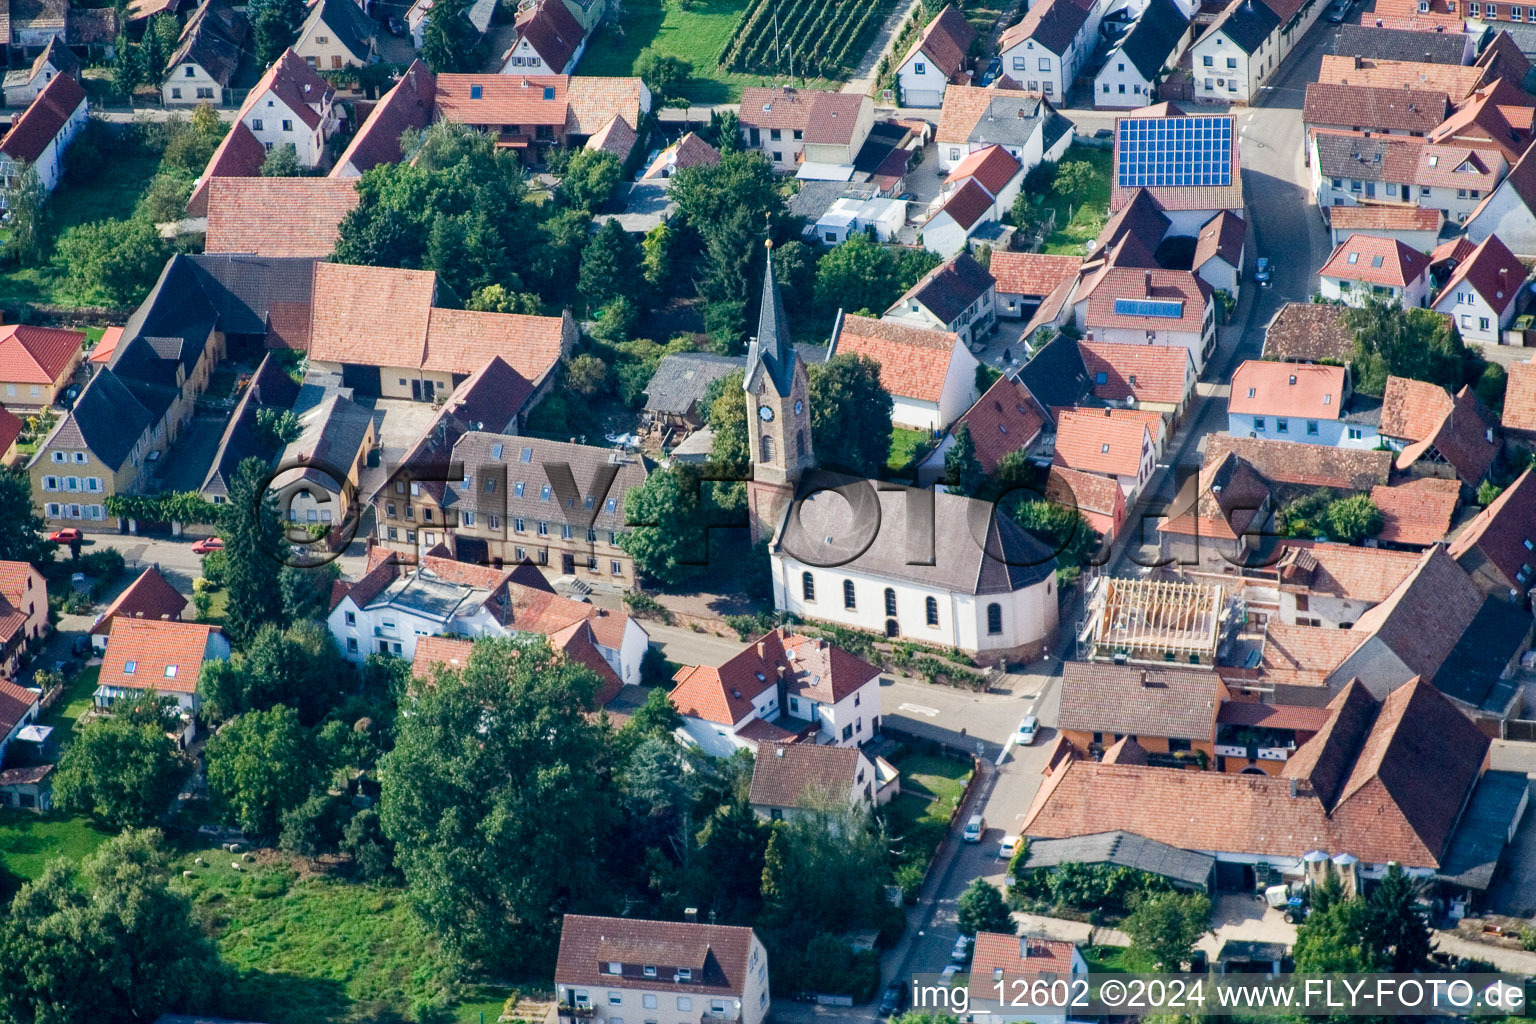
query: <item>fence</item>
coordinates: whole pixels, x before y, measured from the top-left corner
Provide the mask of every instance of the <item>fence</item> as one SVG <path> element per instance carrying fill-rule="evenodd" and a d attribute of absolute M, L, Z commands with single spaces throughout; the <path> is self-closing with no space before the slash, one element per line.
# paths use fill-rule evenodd
<path fill-rule="evenodd" d="M 1503 739 L 1510 740 L 1531 742 L 1536 741 L 1536 720 L 1511 719 L 1503 722 Z"/>

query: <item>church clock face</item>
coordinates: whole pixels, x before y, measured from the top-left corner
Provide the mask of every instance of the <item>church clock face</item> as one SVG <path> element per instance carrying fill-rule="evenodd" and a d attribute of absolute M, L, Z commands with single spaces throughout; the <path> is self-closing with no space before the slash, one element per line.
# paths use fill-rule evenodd
<path fill-rule="evenodd" d="M 772 421 L 775 416 L 771 407 L 767 405 L 763 405 L 759 407 L 758 412 L 760 419 L 766 422 Z"/>
<path fill-rule="evenodd" d="M 797 400 L 794 406 L 794 411 L 796 415 L 801 415 L 803 408 L 803 401 Z"/>

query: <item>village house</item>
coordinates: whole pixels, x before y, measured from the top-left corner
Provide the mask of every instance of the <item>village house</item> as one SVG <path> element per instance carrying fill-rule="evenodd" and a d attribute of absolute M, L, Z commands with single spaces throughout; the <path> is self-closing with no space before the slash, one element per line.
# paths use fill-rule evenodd
<path fill-rule="evenodd" d="M 1198 374 L 1215 348 L 1216 338 L 1211 286 L 1188 271 L 1127 267 L 1106 268 L 1096 279 L 1091 291 L 1077 293 L 1072 299 L 1073 319 L 1086 338 L 1096 341 L 1127 344 L 1148 344 L 1181 347 L 1188 351 Z"/>
<path fill-rule="evenodd" d="M 515 33 L 512 43 L 502 55 L 501 74 L 571 74 L 582 55 L 586 44 L 586 28 L 574 15 L 564 0 L 539 0 L 519 7 L 515 19 Z"/>
<path fill-rule="evenodd" d="M 1167 70 L 1175 66 L 1190 40 L 1190 19 L 1173 0 L 1148 0 L 1139 16 L 1108 54 L 1104 63 L 1094 78 L 1093 95 L 1095 109 L 1131 109 L 1143 107 L 1152 102 L 1155 88 Z"/>
<path fill-rule="evenodd" d="M 1452 318 L 1463 340 L 1481 344 L 1505 344 L 1505 331 L 1521 308 L 1520 297 L 1529 274 L 1526 268 L 1497 235 L 1489 235 L 1464 259 L 1458 263 L 1431 307 Z"/>
<path fill-rule="evenodd" d="M 58 403 L 61 393 L 82 361 L 85 333 L 81 331 L 18 324 L 0 328 L 0 404 L 8 409 L 26 412 L 42 410 Z"/>
<path fill-rule="evenodd" d="M 991 275 L 968 253 L 962 252 L 926 274 L 882 315 L 881 319 L 930 329 L 954 332 L 967 347 L 996 327 L 996 306 L 995 283 Z"/>
<path fill-rule="evenodd" d="M 1451 109 L 1450 99 L 1444 92 L 1421 88 L 1394 88 L 1316 82 L 1307 84 L 1302 117 L 1307 130 L 1326 129 L 1423 138 L 1440 126 Z"/>
<path fill-rule="evenodd" d="M 765 742 L 789 742 L 798 738 L 816 744 L 857 747 L 876 737 L 881 721 L 880 670 L 838 646 L 781 628 L 765 634 L 719 666 L 684 666 L 677 671 L 669 698 L 681 717 L 680 735 L 686 742 L 713 756 L 730 756 L 735 750 Z"/>
<path fill-rule="evenodd" d="M 558 361 L 572 352 L 578 332 L 569 312 L 553 317 L 455 310 L 436 305 L 437 281 L 434 272 L 320 263 L 315 265 L 309 349 L 311 368 L 340 374 L 343 383 L 362 395 L 430 402 L 450 392 L 494 356 L 501 356 L 542 394 Z"/>
<path fill-rule="evenodd" d="M 1528 468 L 1462 530 L 1449 545 L 1448 552 L 1485 592 L 1523 605 L 1536 583 L 1536 508 L 1536 475 Z"/>
<path fill-rule="evenodd" d="M 1038 92 L 1025 91 L 1016 84 L 1007 87 L 995 81 L 992 86 L 953 85 L 946 90 L 934 138 L 937 144 L 940 170 L 947 174 L 971 153 L 995 145 L 1002 146 L 1019 162 L 1026 174 L 1042 162 L 1059 161 L 1074 137 L 1072 121 L 1057 113 Z"/>
<path fill-rule="evenodd" d="M 1191 47 L 1195 80 L 1195 100 L 1252 103 L 1298 41 L 1305 35 L 1323 11 L 1323 5 L 1295 0 L 1231 0 L 1216 21 Z M 1339 48 L 1338 53 L 1354 52 Z"/>
<path fill-rule="evenodd" d="M 231 651 L 230 643 L 220 628 L 209 624 L 118 616 L 112 619 L 98 682 L 93 698 L 97 708 L 109 708 L 116 700 L 149 692 L 173 699 L 182 713 L 195 715 L 201 705 L 195 688 L 204 663 L 212 659 L 228 659 Z"/>
<path fill-rule="evenodd" d="M 49 627 L 46 582 L 37 568 L 26 562 L 0 561 L 0 612 L 4 616 L 0 631 L 0 676 L 15 678 L 19 674 L 25 657 L 43 638 Z"/>
<path fill-rule="evenodd" d="M 45 192 L 52 192 L 62 178 L 64 153 L 88 120 L 89 103 L 83 88 L 69 74 L 60 74 L 52 79 L 21 114 L 15 116 L 9 129 L 0 140 L 0 209 L 6 209 L 14 192 L 25 184 L 28 171 L 35 171 L 39 184 Z"/>
<path fill-rule="evenodd" d="M 1499 454 L 1498 419 L 1483 405 L 1469 385 L 1462 388 L 1454 397 L 1436 384 L 1388 376 L 1381 411 L 1380 434 L 1396 454 L 1394 465 L 1398 471 L 1418 476 L 1454 477 L 1475 488 L 1488 474 Z"/>
<path fill-rule="evenodd" d="M 1166 235 L 1194 236 L 1222 210 L 1240 215 L 1244 205 L 1240 169 L 1240 136 L 1230 115 L 1189 116 L 1168 104 L 1132 112 L 1116 120 L 1110 202 L 1111 221 L 1098 241 L 1100 247 L 1111 244 L 1116 215 L 1132 204 L 1142 192 L 1166 219 Z M 1155 248 L 1156 240 L 1144 237 L 1143 241 Z"/>
<path fill-rule="evenodd" d="M 652 426 L 658 429 L 688 434 L 704 426 L 708 417 L 708 409 L 703 407 L 703 400 L 711 383 L 745 367 L 745 358 L 738 356 L 726 356 L 705 352 L 670 353 L 662 358 L 645 389 L 646 400 L 644 411 Z"/>
<path fill-rule="evenodd" d="M 230 85 L 250 35 L 250 25 L 244 14 L 235 10 L 231 0 L 203 0 L 183 26 L 177 49 L 168 60 L 161 86 L 162 102 L 168 106 L 195 106 L 205 102 L 220 106 L 230 103 Z"/>
<path fill-rule="evenodd" d="M 1128 510 L 1124 493 L 1115 481 L 1107 477 L 1058 466 L 1051 466 L 1046 482 L 1045 495 L 1047 500 L 1077 510 L 1100 538 L 1100 551 L 1105 550 L 1121 532 L 1125 525 Z"/>
<path fill-rule="evenodd" d="M 921 36 L 911 47 L 899 66 L 896 75 L 899 92 L 898 107 L 941 107 L 948 84 L 966 84 L 971 77 L 965 68 L 967 57 L 977 38 L 976 30 L 962 12 L 952 4 L 947 4 L 925 28 Z"/>
<path fill-rule="evenodd" d="M 8 679 L 0 679 L 0 760 L 2 760 L 8 746 L 20 737 L 23 731 L 35 723 L 40 714 L 41 691 L 20 686 Z M 17 802 L 0 799 L 0 806 L 14 806 Z"/>
<path fill-rule="evenodd" d="M 436 78 L 424 61 L 414 60 L 396 83 L 374 106 L 330 171 L 330 178 L 355 178 L 378 164 L 397 163 L 402 159 L 401 137 L 408 130 L 422 130 L 431 124 L 435 108 Z"/>
<path fill-rule="evenodd" d="M 335 90 L 289 48 L 278 58 L 251 91 L 237 116 L 237 121 L 246 127 L 268 153 L 276 146 L 293 145 L 300 167 L 319 168 L 324 161 L 326 141 L 340 128 L 341 113 L 334 109 Z"/>
<path fill-rule="evenodd" d="M 1192 264 L 1192 271 L 1215 290 L 1223 292 L 1234 300 L 1240 297 L 1246 236 L 1246 223 L 1241 217 L 1229 211 L 1222 211 L 1199 229 Z"/>
<path fill-rule="evenodd" d="M 1166 515 L 1157 525 L 1161 556 L 1174 561 L 1176 572 L 1223 572 L 1231 568 L 1245 568 L 1263 562 L 1261 547 L 1275 510 L 1269 484 L 1252 462 L 1232 452 L 1212 454 L 1209 450 L 1199 473 L 1189 479 L 1171 504 Z"/>
<path fill-rule="evenodd" d="M 1039 92 L 1049 99 L 1065 99 L 1080 70 L 1093 55 L 1104 10 L 1099 0 L 1041 0 L 1029 8 L 1023 19 L 1005 31 L 998 42 L 1004 72 L 1030 92 Z"/>
<path fill-rule="evenodd" d="M 935 432 L 943 430 L 973 404 L 977 396 L 976 373 L 979 361 L 954 333 L 848 314 L 837 323 L 828 348 L 828 356 L 845 353 L 868 357 L 880 365 L 881 384 L 893 399 L 892 420 L 898 426 Z"/>
<path fill-rule="evenodd" d="M 991 146 L 973 152 L 959 162 L 947 177 L 939 195 L 930 205 L 930 213 L 920 232 L 924 247 L 945 257 L 955 255 L 968 244 L 968 240 L 986 225 L 1001 220 L 1009 211 L 1020 190 L 1024 176 L 1020 163 L 1002 146 Z"/>
<path fill-rule="evenodd" d="M 758 818 L 767 821 L 789 820 L 838 806 L 843 803 L 882 806 L 899 792 L 899 778 L 894 768 L 882 758 L 876 757 L 873 762 L 856 747 L 838 747 L 780 741 L 760 744 L 754 761 L 748 800 Z"/>
<path fill-rule="evenodd" d="M 1237 454 L 1271 484 L 1308 488 L 1323 488 L 1352 493 L 1369 493 L 1373 487 L 1386 484 L 1390 478 L 1394 460 L 1392 451 L 1366 450 L 1302 444 L 1284 439 L 1239 437 L 1220 433 L 1210 433 L 1206 440 L 1205 464 L 1209 465 L 1229 452 Z"/>
<path fill-rule="evenodd" d="M 1425 306 L 1428 292 L 1429 257 L 1401 242 L 1365 235 L 1353 235 L 1336 248 L 1319 272 L 1319 293 L 1323 299 L 1358 307 L 1367 305 L 1372 299 L 1391 302 L 1407 307 Z"/>
<path fill-rule="evenodd" d="M 1252 360 L 1246 360 L 1233 372 L 1228 409 L 1228 433 L 1235 436 L 1268 437 L 1314 444 L 1365 449 L 1377 448 L 1380 405 L 1373 401 L 1354 402 L 1348 367 Z"/>
<path fill-rule="evenodd" d="M 994 474 L 1004 456 L 1016 451 L 1029 451 L 1041 437 L 1049 423 L 1047 415 L 1023 383 L 1016 377 L 1004 376 L 997 379 L 979 399 L 956 420 L 935 449 L 918 467 L 919 483 L 927 487 L 944 477 L 946 456 L 955 443 L 955 437 L 962 426 L 968 430 L 979 463 L 987 474 Z"/>
<path fill-rule="evenodd" d="M 379 60 L 377 45 L 378 23 L 365 13 L 361 6 L 351 0 L 315 0 L 291 48 L 313 70 L 339 70 L 345 67 L 364 67 Z"/>
<path fill-rule="evenodd" d="M 1162 420 L 1159 414 L 1106 408 L 1063 410 L 1057 415 L 1054 465 L 1102 475 L 1115 480 L 1124 491 L 1127 505 L 1132 507 L 1152 473 L 1161 444 Z"/>
<path fill-rule="evenodd" d="M 1046 994 L 1043 1006 L 1024 1006 L 1012 993 L 1031 991 L 1049 992 L 1052 985 L 1063 984 L 1069 987 L 1056 991 L 1067 992 L 1086 983 L 1088 965 L 1075 944 L 1069 941 L 1049 939 L 1039 935 L 1018 935 L 982 931 L 975 935 L 971 958 L 970 973 L 976 980 L 972 1003 L 992 1020 L 1036 1024 L 1066 1024 L 1072 1015 L 1066 1006 L 1049 1006 L 1054 997 Z"/>
<path fill-rule="evenodd" d="M 1170 432 L 1179 422 L 1195 390 L 1196 376 L 1192 359 L 1186 350 L 1172 346 L 1142 345 L 1081 340 L 1078 344 L 1085 368 L 1092 377 L 1092 396 L 1110 405 L 1121 404 L 1125 406 L 1164 414 Z"/>
<path fill-rule="evenodd" d="M 670 1019 L 680 1024 L 762 1024 L 768 1014 L 769 996 L 768 953 L 751 928 L 708 924 L 566 914 L 563 919 L 555 974 L 557 1024 L 621 1024 L 625 1018 L 638 1019 L 665 999 Z"/>
<path fill-rule="evenodd" d="M 1266 326 L 1263 353 L 1265 359 L 1287 362 L 1344 364 L 1352 359 L 1355 343 L 1353 334 L 1345 323 L 1345 310 L 1337 305 L 1292 301 L 1281 306 Z"/>
<path fill-rule="evenodd" d="M 1434 249 L 1445 220 L 1443 211 L 1430 207 L 1403 206 L 1397 205 L 1387 206 L 1347 204 L 1326 207 L 1330 233 L 1330 242 L 1335 246 L 1343 244 L 1346 239 L 1357 234 L 1377 237 L 1397 242 L 1419 251 Z"/>
<path fill-rule="evenodd" d="M 1219 710 L 1229 696 L 1218 675 L 1202 668 L 1146 667 L 1099 662 L 1067 661 L 1063 665 L 1058 727 L 1063 740 L 1082 756 L 1096 756 L 1126 736 L 1134 736 L 1136 743 L 1159 763 L 1176 767 L 1216 766 L 1215 740 Z"/>
<path fill-rule="evenodd" d="M 639 125 L 642 117 L 651 110 L 651 93 L 639 78 L 555 75 L 445 74 L 433 76 L 432 95 L 435 120 L 446 120 L 467 125 L 495 136 L 498 146 L 516 151 L 527 165 L 540 165 L 551 148 L 575 149 L 584 144 L 619 115 L 633 129 Z M 410 112 L 407 103 L 377 129 L 392 131 L 401 114 Z M 415 88 L 424 95 L 425 81 Z"/>
<path fill-rule="evenodd" d="M 596 688 L 584 705 L 589 714 L 594 717 L 619 695 L 625 686 L 612 666 L 589 621 L 579 621 L 546 636 L 551 648 L 570 660 L 590 670 L 599 679 Z M 463 637 L 425 636 L 418 639 L 411 665 L 412 679 L 430 681 L 443 671 L 460 672 L 469 665 L 480 642 Z M 615 719 L 615 726 L 623 723 Z"/>
<path fill-rule="evenodd" d="M 1395 485 L 1378 485 L 1370 490 L 1370 499 L 1382 515 L 1382 527 L 1373 540 L 1381 547 L 1408 552 L 1419 552 L 1430 546 L 1444 541 L 1450 532 L 1460 503 L 1460 481 L 1432 476 L 1408 477 Z"/>
<path fill-rule="evenodd" d="M 1043 301 L 1065 282 L 1076 277 L 1083 261 L 1074 256 L 994 250 L 988 270 L 994 278 L 998 317 L 1029 319 Z"/>
<path fill-rule="evenodd" d="M 1507 383 L 1501 423 L 1505 435 L 1511 439 L 1527 443 L 1536 442 L 1536 361 L 1524 361 L 1510 364 L 1507 368 Z"/>
<path fill-rule="evenodd" d="M 371 450 L 378 444 L 371 410 L 334 391 L 298 416 L 299 436 L 280 451 L 275 464 L 284 468 L 268 484 L 276 496 L 278 509 L 298 531 L 323 527 L 328 542 L 338 537 L 349 541 L 353 533 L 340 528 L 363 514 L 357 499 L 361 475 Z"/>
<path fill-rule="evenodd" d="M 1310 132 L 1309 152 L 1313 188 L 1319 207 L 1329 208 L 1371 202 L 1401 203 L 1441 211 L 1448 221 L 1466 222 L 1501 181 L 1510 164 L 1496 147 L 1477 144 L 1441 145 L 1412 138 L 1326 130 Z"/>
<path fill-rule="evenodd" d="M 156 565 L 150 565 L 98 615 L 89 630 L 93 650 L 98 654 L 105 650 L 114 620 L 121 617 L 154 621 L 180 621 L 189 601 L 167 581 Z"/>
<path fill-rule="evenodd" d="M 423 555 L 411 563 L 401 562 L 393 552 L 383 552 L 361 579 L 338 587 L 326 623 L 345 659 L 359 664 L 375 652 L 414 661 L 419 641 L 435 637 L 503 637 L 523 633 L 540 633 L 558 646 L 569 633 L 588 626 L 598 651 L 623 684 L 639 684 L 640 664 L 650 639 L 643 628 L 631 617 L 557 595 L 535 568 L 527 565 L 498 568 L 471 564 L 436 555 Z"/>
<path fill-rule="evenodd" d="M 739 118 L 744 148 L 761 151 L 778 171 L 797 172 L 797 177 L 848 181 L 841 169 L 850 168 L 874 125 L 873 104 L 868 96 L 786 87 L 743 89 Z"/>
<path fill-rule="evenodd" d="M 246 458 L 255 457 L 270 463 L 277 450 L 276 441 L 262 431 L 258 422 L 258 414 L 263 409 L 292 410 L 300 392 L 300 387 L 270 354 L 264 356 L 248 382 L 225 427 L 198 492 L 206 500 L 216 505 L 227 504 L 230 487 L 238 474 L 239 466 Z"/>
<path fill-rule="evenodd" d="M 3 89 L 6 105 L 13 107 L 27 107 L 55 77 L 66 74 L 79 81 L 80 61 L 57 36 L 50 40 L 29 66 L 5 72 Z"/>
<path fill-rule="evenodd" d="M 250 254 L 269 257 L 322 259 L 334 252 L 342 218 L 361 202 L 355 179 L 245 176 L 237 177 L 215 177 L 207 182 L 207 222 L 204 252 Z"/>

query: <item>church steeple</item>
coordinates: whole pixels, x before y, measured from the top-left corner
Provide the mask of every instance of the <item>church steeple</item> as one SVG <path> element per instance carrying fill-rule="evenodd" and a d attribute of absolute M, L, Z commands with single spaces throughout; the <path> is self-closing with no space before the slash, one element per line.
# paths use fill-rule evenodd
<path fill-rule="evenodd" d="M 787 396 L 792 386 L 796 356 L 786 315 L 774 273 L 772 254 L 772 239 L 766 242 L 768 256 L 763 285 L 758 330 L 749 348 L 745 377 L 749 385 L 760 366 L 780 396 Z"/>

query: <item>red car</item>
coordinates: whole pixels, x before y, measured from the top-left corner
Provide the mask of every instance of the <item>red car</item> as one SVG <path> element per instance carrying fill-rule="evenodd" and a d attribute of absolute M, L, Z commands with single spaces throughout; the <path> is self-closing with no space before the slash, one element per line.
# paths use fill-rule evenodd
<path fill-rule="evenodd" d="M 80 530 L 73 528 L 64 528 L 56 531 L 50 534 L 48 540 L 62 544 L 67 544 L 82 540 L 82 534 Z"/>
<path fill-rule="evenodd" d="M 191 549 L 195 554 L 202 555 L 206 555 L 214 551 L 221 550 L 224 548 L 224 543 L 221 538 L 214 536 L 205 538 L 193 544 Z"/>

